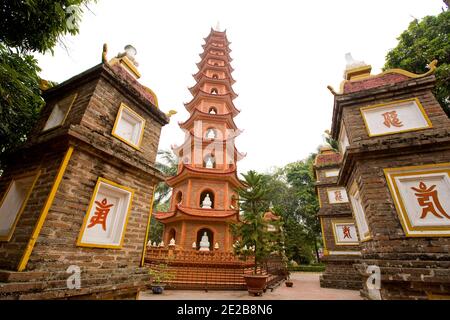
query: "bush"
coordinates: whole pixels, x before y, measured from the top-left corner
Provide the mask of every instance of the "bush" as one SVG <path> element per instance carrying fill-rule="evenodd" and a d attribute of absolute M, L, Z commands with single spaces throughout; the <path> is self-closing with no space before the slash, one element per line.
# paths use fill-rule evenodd
<path fill-rule="evenodd" d="M 301 271 L 302 272 L 324 272 L 325 270 L 325 265 L 321 264 L 312 264 L 310 265 L 291 266 L 288 267 L 288 270 L 291 272 Z"/>

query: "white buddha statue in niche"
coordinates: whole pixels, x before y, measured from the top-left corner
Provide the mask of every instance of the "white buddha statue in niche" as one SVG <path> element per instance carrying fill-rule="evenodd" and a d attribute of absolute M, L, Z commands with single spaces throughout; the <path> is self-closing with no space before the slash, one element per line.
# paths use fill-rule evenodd
<path fill-rule="evenodd" d="M 214 129 L 208 129 L 206 136 L 207 139 L 214 139 L 216 138 L 216 134 Z"/>
<path fill-rule="evenodd" d="M 202 208 L 211 209 L 212 207 L 212 202 L 210 198 L 209 194 L 207 194 L 204 199 L 202 203 Z"/>
<path fill-rule="evenodd" d="M 169 246 L 175 246 L 176 242 L 175 244 L 175 240 L 176 239 L 172 238 L 169 243 Z"/>
<path fill-rule="evenodd" d="M 214 168 L 214 162 L 212 158 L 213 157 L 208 157 L 205 163 L 205 167 L 208 168 Z"/>
<path fill-rule="evenodd" d="M 210 248 L 210 244 L 208 236 L 206 231 L 205 231 L 201 239 L 200 244 L 200 250 L 198 251 L 210 251 L 209 246 Z"/>

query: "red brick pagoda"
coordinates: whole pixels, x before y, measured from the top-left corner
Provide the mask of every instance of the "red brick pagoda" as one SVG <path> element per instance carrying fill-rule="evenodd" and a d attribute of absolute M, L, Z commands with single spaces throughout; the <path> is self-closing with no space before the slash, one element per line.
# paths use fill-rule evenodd
<path fill-rule="evenodd" d="M 180 160 L 177 175 L 166 180 L 173 189 L 169 212 L 155 214 L 156 218 L 164 224 L 163 243 L 181 250 L 187 250 L 231 252 L 234 240 L 229 227 L 230 223 L 239 221 L 236 188 L 242 185 L 237 176 L 236 162 L 244 156 L 234 147 L 234 140 L 240 132 L 233 120 L 240 112 L 232 102 L 237 96 L 232 87 L 234 80 L 231 75 L 232 71 L 229 44 L 226 33 L 211 29 L 209 36 L 205 38 L 204 51 L 200 56 L 202 60 L 197 64 L 199 71 L 194 76 L 196 84 L 189 89 L 193 96 L 192 100 L 184 105 L 190 114 L 189 120 L 179 124 L 186 133 L 186 141 L 180 146 L 174 146 L 173 150 Z"/>

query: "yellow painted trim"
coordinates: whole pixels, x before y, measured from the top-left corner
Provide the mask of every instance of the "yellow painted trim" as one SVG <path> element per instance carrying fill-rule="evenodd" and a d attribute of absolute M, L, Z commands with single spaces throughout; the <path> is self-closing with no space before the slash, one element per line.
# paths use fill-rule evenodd
<path fill-rule="evenodd" d="M 40 132 L 43 133 L 48 132 L 60 127 L 63 126 L 72 108 L 72 107 L 78 96 L 78 93 L 74 93 L 76 94 L 73 94 L 73 98 L 65 115 L 61 123 L 55 126 L 44 130 L 44 129 Z M 44 125 L 44 128 L 49 119 L 48 117 L 47 120 Z M 60 101 L 65 99 L 66 97 L 65 98 L 58 100 Z M 49 116 L 50 117 L 52 112 L 51 112 Z M 67 96 L 70 97 L 72 96 Z M 58 103 L 57 101 L 56 103 Z M 52 110 L 53 112 L 53 109 Z"/>
<path fill-rule="evenodd" d="M 42 228 L 50 208 L 56 195 L 58 189 L 63 177 L 74 150 L 74 146 L 70 146 L 67 151 L 64 157 L 59 169 L 48 197 L 33 231 L 31 237 L 28 242 L 27 246 L 23 255 L 19 263 L 17 268 L 19 272 L 25 269 L 33 249 L 36 241 Z"/>
<path fill-rule="evenodd" d="M 142 253 L 141 263 L 140 266 L 143 267 L 145 262 L 145 257 L 147 249 L 148 236 L 151 226 L 151 219 L 153 212 L 153 208 L 155 195 L 156 189 L 157 184 L 154 184 L 153 187 L 152 195 L 150 203 L 150 210 L 148 219 L 147 224 L 146 232 L 144 241 L 144 245 Z"/>
<path fill-rule="evenodd" d="M 384 173 L 393 202 L 402 227 L 407 237 L 450 237 L 449 233 L 445 234 L 429 233 L 412 234 L 408 231 L 450 231 L 450 227 L 424 227 L 419 226 L 413 227 L 409 218 L 399 190 L 397 185 L 395 182 L 395 177 L 407 176 L 421 174 L 446 173 L 450 176 L 450 169 L 425 170 L 429 168 L 444 167 L 449 167 L 450 163 L 442 163 L 440 164 L 435 164 L 416 166 L 412 166 L 397 168 L 387 168 L 383 169 Z M 393 173 L 393 172 L 401 171 L 398 173 Z"/>
<path fill-rule="evenodd" d="M 130 146 L 138 150 L 140 150 L 140 148 L 145 130 L 146 120 L 137 113 L 134 111 L 129 107 L 123 103 L 121 103 L 119 110 L 117 114 L 116 118 L 111 134 L 116 138 Z M 137 144 L 132 143 L 132 142 L 125 139 L 116 133 L 116 129 L 120 120 L 123 109 L 127 109 L 128 113 L 129 112 L 141 120 L 142 122 L 141 130 L 138 142 Z"/>
<path fill-rule="evenodd" d="M 325 235 L 324 230 L 324 222 L 322 217 L 321 216 L 320 220 L 322 236 L 323 244 L 323 255 L 325 256 L 329 255 L 329 252 L 327 248 Z"/>
<path fill-rule="evenodd" d="M 148 87 L 145 87 L 145 88 L 154 98 L 155 102 L 155 106 L 158 108 L 159 108 L 159 104 L 157 95 L 156 94 L 153 90 Z"/>
<path fill-rule="evenodd" d="M 434 293 L 426 292 L 427 296 L 428 299 L 431 300 L 450 300 L 450 295 L 432 294 Z"/>
<path fill-rule="evenodd" d="M 0 209 L 2 206 L 4 201 L 12 186 L 15 180 L 16 181 L 25 178 L 31 177 L 35 177 L 19 210 L 14 221 L 8 234 L 8 235 L 4 236 L 0 236 L 0 242 L 8 242 L 10 241 L 15 230 L 18 222 L 27 204 L 36 183 L 42 171 L 38 170 L 36 171 L 31 173 L 18 176 L 12 179 L 8 187 L 6 192 L 3 196 L 1 201 L 0 202 Z"/>
<path fill-rule="evenodd" d="M 320 193 L 320 189 L 321 188 L 317 187 L 317 194 L 318 198 L 319 208 L 322 208 L 322 203 Z"/>
<path fill-rule="evenodd" d="M 80 247 L 98 248 L 115 249 L 120 249 L 123 247 L 123 243 L 130 214 L 133 202 L 133 199 L 135 191 L 134 189 L 118 184 L 110 180 L 100 177 L 99 177 L 95 186 L 94 191 L 92 196 L 79 233 L 78 239 L 76 245 Z M 124 225 L 122 229 L 122 234 L 121 239 L 119 245 L 94 244 L 88 243 L 83 243 L 82 240 L 92 207 L 93 206 L 101 183 L 113 186 L 120 189 L 125 190 L 131 193 L 130 200 L 128 208 L 125 219 Z"/>
<path fill-rule="evenodd" d="M 330 188 L 326 188 L 326 192 L 329 206 L 330 205 L 336 205 L 349 203 L 349 200 L 347 191 L 345 187 L 328 187 Z M 331 190 L 344 190 L 347 196 L 347 201 L 345 202 L 337 202 L 331 203 L 328 192 L 329 191 Z"/>
<path fill-rule="evenodd" d="M 124 56 L 119 59 L 120 62 L 124 62 L 125 65 L 135 74 L 137 78 L 140 78 L 141 76 L 140 72 L 138 70 L 132 61 L 131 62 L 127 56 Z"/>
<path fill-rule="evenodd" d="M 431 121 L 424 110 L 423 106 L 417 97 L 414 98 L 406 99 L 394 101 L 388 103 L 384 103 L 363 107 L 360 108 L 360 112 L 364 122 L 366 131 L 369 137 L 373 137 L 389 135 L 421 130 L 433 128 Z M 412 102 L 410 101 L 415 101 L 419 109 L 427 123 L 427 126 L 413 128 L 391 132 L 384 133 L 378 134 L 371 134 L 367 120 L 364 111 L 379 108 L 383 108 L 392 105 L 397 105 L 402 104 L 408 102 Z"/>
<path fill-rule="evenodd" d="M 356 230 L 356 224 L 353 220 L 345 219 L 332 219 L 331 221 L 332 225 L 332 229 L 335 243 L 336 246 L 354 246 L 359 244 L 359 241 L 348 243 L 339 243 L 338 238 L 336 232 L 336 224 L 350 224 L 354 226 Z"/>
<path fill-rule="evenodd" d="M 367 225 L 368 229 L 368 231 L 363 234 L 364 238 L 362 240 L 360 237 L 359 227 L 355 212 L 356 211 L 350 197 L 354 197 L 353 194 L 356 193 L 352 191 L 356 191 L 359 195 L 361 198 L 361 193 L 355 181 L 353 183 L 348 193 L 349 201 L 352 213 L 352 217 L 355 221 L 355 225 L 358 229 L 358 235 L 360 244 L 361 243 L 366 242 L 373 239 L 370 233 L 370 227 L 366 217 L 366 214 L 363 207 L 363 218 L 365 221 Z M 355 201 L 357 201 L 356 198 Z"/>

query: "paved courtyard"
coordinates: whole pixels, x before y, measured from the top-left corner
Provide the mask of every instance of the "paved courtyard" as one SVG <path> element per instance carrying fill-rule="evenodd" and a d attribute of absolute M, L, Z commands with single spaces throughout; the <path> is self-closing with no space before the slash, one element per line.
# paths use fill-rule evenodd
<path fill-rule="evenodd" d="M 294 284 L 292 288 L 288 288 L 283 284 L 272 291 L 268 290 L 262 297 L 255 297 L 248 295 L 247 291 L 213 291 L 173 290 L 167 290 L 161 295 L 156 295 L 149 291 L 140 293 L 140 300 L 234 300 L 238 299 L 243 300 L 249 299 L 262 300 L 361 300 L 359 291 L 351 290 L 344 290 L 320 288 L 319 281 L 320 273 L 291 273 L 291 279 Z"/>

